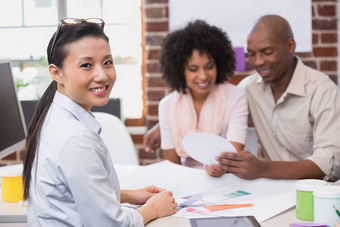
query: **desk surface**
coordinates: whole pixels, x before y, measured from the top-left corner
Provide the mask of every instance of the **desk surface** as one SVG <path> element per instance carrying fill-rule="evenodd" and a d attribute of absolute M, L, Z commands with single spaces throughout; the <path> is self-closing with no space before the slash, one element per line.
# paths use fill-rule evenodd
<path fill-rule="evenodd" d="M 1 227 L 1 223 L 22 222 L 26 222 L 26 208 L 19 203 L 10 203 L 2 202 L 1 198 L 0 209 L 0 227 Z M 264 222 L 260 223 L 262 227 L 267 227 L 278 226 L 276 227 L 285 226 L 289 226 L 290 223 L 297 223 L 306 222 L 308 221 L 303 221 L 296 218 L 295 213 L 295 207 L 294 207 Z M 171 227 L 175 226 L 184 227 L 191 227 L 189 219 L 179 217 L 171 216 L 160 218 L 152 221 L 145 226 L 150 227 Z"/>
<path fill-rule="evenodd" d="M 2 202 L 2 196 L 0 192 L 0 227 L 2 226 L 1 223 L 8 222 L 25 222 L 26 218 L 26 207 L 21 205 L 23 203 L 10 203 Z M 295 215 L 295 206 L 259 224 L 264 227 L 279 226 L 289 226 L 290 223 L 295 223 L 308 222 L 297 219 Z M 145 226 L 150 227 L 155 227 L 160 226 L 164 227 L 181 226 L 185 227 L 190 225 L 189 219 L 180 217 L 171 216 L 160 218 L 152 221 Z M 122 188 L 127 188 L 123 185 L 128 185 L 133 181 L 127 181 L 125 177 L 140 167 L 129 166 L 125 165 L 115 165 L 118 175 L 122 184 Z M 157 181 L 153 183 L 157 186 Z"/>
<path fill-rule="evenodd" d="M 290 223 L 303 223 L 312 222 L 310 221 L 306 221 L 300 220 L 296 218 L 295 209 L 295 207 L 292 208 L 272 218 L 261 223 L 259 224 L 263 227 L 288 227 Z M 165 217 L 157 219 L 152 221 L 145 226 L 150 227 L 171 227 L 175 226 L 184 227 L 191 227 L 189 219 L 178 217 L 172 216 L 168 216 L 170 217 Z"/>

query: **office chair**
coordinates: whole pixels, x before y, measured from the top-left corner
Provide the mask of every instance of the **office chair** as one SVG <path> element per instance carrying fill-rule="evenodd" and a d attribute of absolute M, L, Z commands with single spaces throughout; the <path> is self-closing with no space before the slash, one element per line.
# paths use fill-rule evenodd
<path fill-rule="evenodd" d="M 111 159 L 114 164 L 120 164 L 139 165 L 138 159 L 132 138 L 123 122 L 117 117 L 111 114 L 106 113 L 102 112 L 92 112 L 96 119 L 101 125 L 102 129 L 101 136 L 104 142 L 110 153 Z"/>

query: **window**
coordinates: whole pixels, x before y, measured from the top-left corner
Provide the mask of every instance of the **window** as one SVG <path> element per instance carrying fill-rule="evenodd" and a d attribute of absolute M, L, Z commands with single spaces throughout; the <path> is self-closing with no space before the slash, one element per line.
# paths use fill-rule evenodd
<path fill-rule="evenodd" d="M 119 97 L 122 101 L 122 113 L 124 118 L 138 118 L 142 117 L 143 102 L 142 97 L 143 93 L 142 86 L 141 66 L 142 62 L 141 29 L 141 0 L 30 0 L 0 1 L 0 58 L 9 58 L 12 60 L 13 70 L 19 85 L 23 87 L 19 89 L 19 95 L 20 99 L 35 99 L 42 95 L 43 92 L 51 80 L 47 69 L 46 50 L 49 39 L 56 30 L 60 18 L 68 17 L 83 18 L 97 17 L 102 18 L 105 22 L 105 33 L 108 35 L 117 73 L 117 80 L 110 97 Z"/>

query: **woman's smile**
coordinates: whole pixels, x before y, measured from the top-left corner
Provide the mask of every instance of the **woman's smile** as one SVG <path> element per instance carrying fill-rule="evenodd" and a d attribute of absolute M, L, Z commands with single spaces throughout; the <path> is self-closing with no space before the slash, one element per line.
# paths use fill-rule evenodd
<path fill-rule="evenodd" d="M 105 86 L 93 88 L 88 89 L 95 95 L 97 95 L 101 96 L 106 94 L 107 92 L 107 88 L 108 90 L 109 85 L 107 85 Z"/>

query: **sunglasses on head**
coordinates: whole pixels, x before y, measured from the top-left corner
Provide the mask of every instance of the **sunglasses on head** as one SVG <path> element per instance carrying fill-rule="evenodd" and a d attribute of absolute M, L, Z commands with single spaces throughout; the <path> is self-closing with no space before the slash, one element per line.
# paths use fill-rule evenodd
<path fill-rule="evenodd" d="M 76 19 L 78 18 L 64 18 L 66 19 L 62 19 L 60 24 L 59 25 L 55 35 L 51 46 L 51 51 L 49 52 L 53 53 L 53 48 L 54 50 L 55 43 L 58 37 L 60 30 L 63 25 L 76 25 L 82 23 L 92 23 L 96 24 L 101 28 L 103 29 L 105 24 L 105 23 L 102 19 L 98 18 Z"/>

